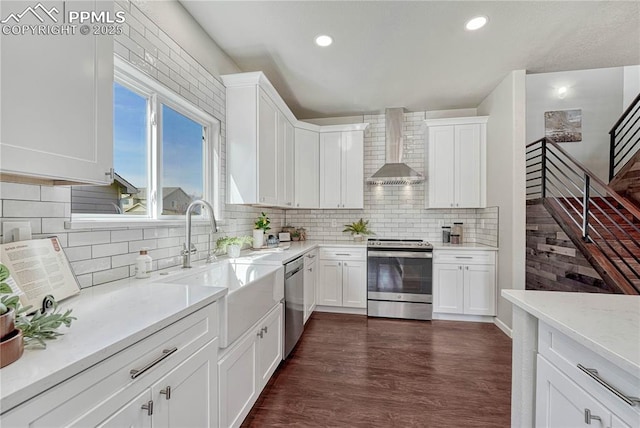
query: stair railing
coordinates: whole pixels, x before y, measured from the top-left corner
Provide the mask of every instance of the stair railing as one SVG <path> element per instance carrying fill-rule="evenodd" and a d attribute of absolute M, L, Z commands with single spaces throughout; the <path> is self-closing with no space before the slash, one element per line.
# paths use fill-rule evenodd
<path fill-rule="evenodd" d="M 628 279 L 631 286 L 639 292 L 637 285 L 640 280 L 640 243 L 633 233 L 640 235 L 640 230 L 637 225 L 640 221 L 640 210 L 621 196 L 570 155 L 556 143 L 544 137 L 526 146 L 526 200 L 542 198 L 555 201 L 580 232 L 584 241 L 596 245 L 621 274 Z M 629 219 L 618 207 L 622 207 L 635 218 Z M 617 217 L 623 219 L 621 224 L 611 217 Z M 613 260 L 609 254 L 614 254 L 618 260 Z M 607 221 L 614 226 L 604 226 Z"/>
<path fill-rule="evenodd" d="M 609 176 L 610 182 L 615 176 L 627 163 L 635 154 L 640 148 L 640 95 L 639 93 L 609 132 L 610 136 Z"/>

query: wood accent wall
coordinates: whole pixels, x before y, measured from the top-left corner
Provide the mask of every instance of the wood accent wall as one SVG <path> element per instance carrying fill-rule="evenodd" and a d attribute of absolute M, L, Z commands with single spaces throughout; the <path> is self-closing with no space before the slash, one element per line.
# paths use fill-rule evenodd
<path fill-rule="evenodd" d="M 616 293 L 602 279 L 568 237 L 542 204 L 540 200 L 527 202 L 526 219 L 526 290 L 541 290 L 602 293 Z"/>
<path fill-rule="evenodd" d="M 637 206 L 640 207 L 640 152 L 639 150 L 618 173 L 610 183 L 610 186 L 617 192 Z"/>

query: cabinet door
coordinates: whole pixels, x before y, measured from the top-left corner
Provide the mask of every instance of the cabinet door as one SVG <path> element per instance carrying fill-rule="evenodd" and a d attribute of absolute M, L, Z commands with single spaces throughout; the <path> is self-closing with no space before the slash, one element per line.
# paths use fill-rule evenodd
<path fill-rule="evenodd" d="M 293 127 L 282 113 L 278 110 L 277 114 L 278 118 L 277 137 L 277 167 L 276 171 L 277 177 L 277 187 L 278 205 L 285 207 L 292 207 L 294 198 L 294 140 Z"/>
<path fill-rule="evenodd" d="M 269 205 L 277 205 L 278 201 L 278 176 L 277 172 L 278 164 L 278 147 L 277 134 L 278 112 L 276 107 L 266 94 L 261 90 L 259 91 L 258 120 L 258 181 L 258 199 L 259 203 Z"/>
<path fill-rule="evenodd" d="M 221 427 L 239 426 L 249 412 L 259 394 L 257 369 L 258 365 L 257 358 L 257 336 L 253 334 L 248 336 L 218 363 L 219 385 L 219 418 Z"/>
<path fill-rule="evenodd" d="M 428 172 L 428 204 L 427 208 L 449 208 L 454 207 L 454 196 L 455 174 L 453 166 L 454 164 L 454 152 L 455 148 L 454 139 L 454 126 L 436 126 L 429 128 L 428 141 L 428 163 L 429 167 Z"/>
<path fill-rule="evenodd" d="M 495 315 L 496 297 L 496 274 L 495 265 L 464 265 L 464 313 L 478 315 Z"/>
<path fill-rule="evenodd" d="M 153 415 L 149 415 L 149 411 L 141 407 L 143 406 L 147 406 L 152 399 L 151 391 L 147 388 L 146 390 L 97 426 L 100 428 L 120 428 L 124 427 L 137 428 L 151 428 L 151 420 Z"/>
<path fill-rule="evenodd" d="M 295 129 L 295 164 L 294 168 L 295 172 L 295 208 L 319 208 L 319 203 L 320 186 L 319 183 L 320 174 L 319 155 L 319 133 L 303 129 Z"/>
<path fill-rule="evenodd" d="M 319 280 L 317 286 L 317 305 L 338 306 L 342 306 L 343 293 L 342 290 L 343 285 L 342 284 L 342 261 L 331 261 L 321 260 L 318 262 L 319 266 Z"/>
<path fill-rule="evenodd" d="M 282 322 L 282 306 L 280 305 L 277 310 L 273 311 L 265 320 L 260 330 L 257 334 L 262 333 L 258 338 L 258 373 L 259 377 L 258 382 L 260 392 L 275 371 L 282 360 L 283 344 L 282 337 L 283 333 Z"/>
<path fill-rule="evenodd" d="M 463 314 L 464 284 L 463 266 L 451 264 L 433 264 L 433 280 L 434 306 L 433 311 L 439 313 L 450 313 Z"/>
<path fill-rule="evenodd" d="M 190 427 L 196 428 L 201 427 L 215 426 L 218 421 L 217 407 L 218 403 L 217 362 L 218 340 L 214 340 L 203 347 L 176 368 L 152 387 L 152 393 L 154 404 L 153 424 L 154 428 L 165 427 L 185 428 Z"/>
<path fill-rule="evenodd" d="M 364 160 L 363 131 L 350 131 L 348 132 L 342 132 L 342 139 L 341 143 L 342 151 L 342 165 L 341 170 L 342 180 L 341 187 L 342 201 L 341 208 L 356 208 L 360 209 L 364 208 Z"/>
<path fill-rule="evenodd" d="M 342 204 L 341 185 L 342 187 L 341 170 L 342 155 L 341 148 L 341 132 L 320 133 L 320 208 L 340 208 Z"/>
<path fill-rule="evenodd" d="M 541 356 L 537 355 L 536 405 L 535 426 L 541 428 L 562 428 L 585 427 L 585 412 L 589 412 L 591 416 L 599 417 L 602 421 L 590 420 L 592 426 L 599 427 L 609 427 L 611 416 L 607 409 L 601 405 L 598 401 L 577 385 Z"/>
<path fill-rule="evenodd" d="M 366 292 L 366 262 L 346 261 L 343 264 L 343 298 L 342 305 L 345 307 L 366 308 L 367 299 Z"/>
<path fill-rule="evenodd" d="M 96 184 L 111 184 L 111 177 L 105 174 L 113 167 L 113 37 L 105 35 L 48 36 L 24 34 L 17 36 L 3 36 L 0 54 L 2 95 L 0 99 L 0 172 L 44 178 Z M 19 14 L 38 2 L 18 1 L 0 3 L 0 16 L 5 17 L 12 13 Z M 75 10 L 113 11 L 112 2 L 79 1 L 72 4 Z M 64 1 L 43 2 L 48 11 L 61 22 Z M 25 14 L 19 25 L 53 24 L 53 20 L 43 14 L 45 22 L 38 21 L 33 14 Z"/>
<path fill-rule="evenodd" d="M 456 208 L 475 208 L 483 206 L 481 195 L 481 189 L 483 185 L 482 177 L 484 173 L 481 145 L 480 125 L 476 124 L 471 124 L 467 125 L 455 125 L 455 199 L 454 203 Z"/>

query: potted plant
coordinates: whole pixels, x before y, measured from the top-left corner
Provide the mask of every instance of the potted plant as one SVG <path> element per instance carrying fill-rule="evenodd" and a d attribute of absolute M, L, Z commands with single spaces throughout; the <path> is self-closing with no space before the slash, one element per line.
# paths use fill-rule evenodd
<path fill-rule="evenodd" d="M 235 258 L 239 257 L 241 249 L 245 244 L 251 244 L 253 241 L 252 237 L 248 236 L 243 236 L 241 237 L 224 237 L 220 238 L 216 241 L 216 245 L 217 249 L 221 252 L 226 252 L 230 258 Z"/>
<path fill-rule="evenodd" d="M 301 235 L 299 231 L 296 230 L 290 233 L 290 235 L 292 240 L 295 241 L 299 241 Z"/>
<path fill-rule="evenodd" d="M 253 248 L 261 248 L 264 244 L 264 235 L 267 231 L 271 229 L 269 225 L 270 225 L 270 220 L 266 214 L 263 211 L 258 218 L 255 223 L 255 227 L 253 233 Z"/>
<path fill-rule="evenodd" d="M 375 234 L 368 229 L 369 220 L 365 221 L 361 218 L 359 221 L 349 224 L 345 225 L 343 232 L 350 232 L 353 237 L 354 237 L 354 241 L 362 241 L 365 235 L 372 235 Z"/>

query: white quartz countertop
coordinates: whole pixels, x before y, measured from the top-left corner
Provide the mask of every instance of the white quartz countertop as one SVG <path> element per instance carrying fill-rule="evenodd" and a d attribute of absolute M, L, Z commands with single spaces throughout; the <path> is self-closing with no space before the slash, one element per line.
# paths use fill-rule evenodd
<path fill-rule="evenodd" d="M 553 327 L 627 371 L 640 377 L 640 296 L 525 290 L 502 290 L 502 296 L 517 306 Z"/>
<path fill-rule="evenodd" d="M 249 249 L 242 252 L 240 257 L 236 259 L 238 262 L 247 263 L 270 264 L 285 264 L 310 251 L 316 248 L 323 247 L 365 248 L 366 248 L 366 241 L 362 242 L 348 241 L 311 241 L 307 240 L 287 243 L 281 243 L 280 247 L 271 249 L 255 250 Z"/>
<path fill-rule="evenodd" d="M 0 410 L 4 412 L 92 366 L 186 316 L 216 301 L 227 293 L 227 288 L 179 285 L 153 284 L 159 277 L 156 272 L 151 279 L 145 280 L 127 279 L 113 283 L 82 290 L 80 294 L 66 300 L 60 304 L 62 309 L 69 308 L 73 309 L 72 315 L 77 318 L 69 328 L 61 327 L 62 336 L 55 340 L 47 341 L 47 349 L 25 349 L 23 356 L 17 361 L 0 370 Z"/>
<path fill-rule="evenodd" d="M 436 250 L 479 250 L 498 251 L 498 247 L 495 247 L 481 244 L 473 243 L 454 244 L 448 243 L 431 243 L 435 251 Z"/>

